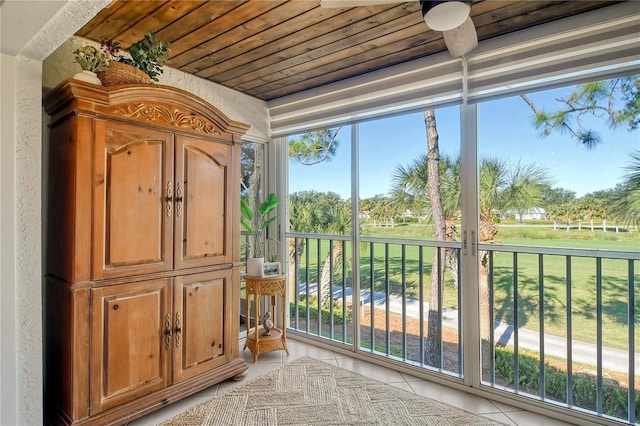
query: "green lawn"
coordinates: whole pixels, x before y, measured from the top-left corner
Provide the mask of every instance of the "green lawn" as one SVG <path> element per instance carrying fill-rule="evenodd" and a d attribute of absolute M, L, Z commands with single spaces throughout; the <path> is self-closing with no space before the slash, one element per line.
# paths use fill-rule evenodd
<path fill-rule="evenodd" d="M 584 230 L 556 231 L 543 227 L 500 226 L 498 244 L 631 251 L 640 251 L 640 232 L 609 232 Z M 627 350 L 628 333 L 627 316 L 627 283 L 628 261 L 604 259 L 601 266 L 602 276 L 602 308 L 604 345 Z M 404 286 L 407 297 L 418 299 L 420 293 L 419 250 L 416 246 L 407 247 L 405 253 L 405 278 L 403 282 L 401 246 L 395 245 L 374 244 L 373 290 L 382 292 L 388 291 L 392 294 L 401 294 Z M 572 257 L 570 270 L 572 339 L 596 342 L 596 263 L 594 258 Z M 567 336 L 567 260 L 565 256 L 545 255 L 544 260 L 543 297 L 545 333 Z M 539 316 L 538 255 L 519 254 L 517 258 L 518 282 L 517 312 L 519 325 L 534 330 L 539 330 Z M 513 254 L 496 252 L 494 259 L 494 307 L 495 319 L 512 324 L 515 316 Z M 432 239 L 429 226 L 413 224 L 387 228 L 369 228 L 369 236 L 426 239 Z M 317 282 L 318 265 L 323 266 L 329 243 L 323 242 L 318 256 L 317 241 L 310 240 L 309 252 L 304 254 L 302 264 L 309 255 L 309 282 Z M 433 249 L 423 248 L 423 296 L 428 302 Z M 369 290 L 371 285 L 370 252 L 368 244 L 366 249 L 361 247 L 361 287 Z M 444 306 L 457 308 L 457 292 L 448 280 L 444 290 Z M 640 310 L 640 261 L 634 261 L 636 296 L 635 309 Z M 640 343 L 640 323 L 636 319 L 636 341 Z M 306 281 L 306 269 L 300 270 L 300 281 Z M 385 265 L 385 250 L 388 250 L 388 263 Z M 347 274 L 347 285 L 351 286 L 351 278 Z M 345 251 L 350 255 L 350 243 Z"/>

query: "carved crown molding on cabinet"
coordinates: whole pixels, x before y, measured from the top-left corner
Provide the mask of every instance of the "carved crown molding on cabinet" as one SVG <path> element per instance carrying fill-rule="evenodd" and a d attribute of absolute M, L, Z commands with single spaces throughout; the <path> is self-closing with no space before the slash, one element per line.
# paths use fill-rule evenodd
<path fill-rule="evenodd" d="M 163 120 L 170 125 L 182 128 L 186 128 L 212 135 L 222 136 L 222 133 L 216 125 L 206 118 L 198 115 L 192 112 L 182 111 L 162 106 L 150 105 L 138 102 L 131 104 L 118 106 L 112 110 L 116 114 L 120 113 L 133 118 L 143 117 L 150 121 Z"/>
<path fill-rule="evenodd" d="M 46 111 L 52 116 L 51 120 L 52 124 L 64 118 L 73 111 L 91 115 L 99 115 L 112 117 L 116 119 L 143 123 L 151 121 L 156 125 L 174 130 L 178 129 L 188 133 L 222 137 L 231 136 L 233 141 L 239 141 L 235 135 L 244 134 L 250 126 L 231 119 L 204 100 L 178 88 L 155 84 L 131 84 L 107 87 L 93 85 L 76 80 L 67 79 L 51 92 L 58 96 L 45 96 L 43 104 Z"/>

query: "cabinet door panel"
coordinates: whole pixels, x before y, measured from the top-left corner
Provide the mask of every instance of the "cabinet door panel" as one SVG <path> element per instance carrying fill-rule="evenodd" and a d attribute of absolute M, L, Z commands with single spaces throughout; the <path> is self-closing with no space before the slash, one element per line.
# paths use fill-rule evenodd
<path fill-rule="evenodd" d="M 167 202 L 167 197 L 172 191 L 172 166 L 173 136 L 166 133 L 122 124 L 97 121 L 95 180 L 94 233 L 97 242 L 94 257 L 94 279 L 168 270 L 172 267 L 171 245 L 172 231 L 172 204 Z"/>
<path fill-rule="evenodd" d="M 171 342 L 166 340 L 165 328 L 171 329 L 170 318 L 170 278 L 104 287 L 93 290 L 93 299 L 94 311 L 92 317 L 91 368 L 93 381 L 91 387 L 92 410 L 93 414 L 165 387 L 169 384 L 169 371 Z"/>
<path fill-rule="evenodd" d="M 176 174 L 177 196 L 182 198 L 182 203 L 176 202 L 175 243 L 175 269 L 182 268 L 212 265 L 231 262 L 231 205 L 232 195 L 230 190 L 231 178 L 231 146 L 221 143 L 215 143 L 190 137 L 176 137 Z"/>
<path fill-rule="evenodd" d="M 230 300 L 231 272 L 227 270 L 184 276 L 175 278 L 175 290 L 174 301 L 176 324 L 180 323 L 181 336 L 176 335 L 174 351 L 174 362 L 173 367 L 174 381 L 178 381 L 188 378 L 222 364 L 227 361 L 226 354 L 225 325 L 229 323 L 230 310 L 225 308 Z"/>

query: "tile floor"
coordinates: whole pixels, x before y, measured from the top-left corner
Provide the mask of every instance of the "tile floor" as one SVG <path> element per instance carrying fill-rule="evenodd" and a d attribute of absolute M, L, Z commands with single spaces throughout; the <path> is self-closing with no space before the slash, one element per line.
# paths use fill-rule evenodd
<path fill-rule="evenodd" d="M 250 367 L 245 380 L 239 382 L 227 381 L 220 383 L 162 409 L 129 423 L 130 426 L 147 426 L 154 425 L 179 413 L 198 403 L 220 394 L 303 356 L 308 356 L 321 360 L 398 387 L 466 410 L 503 423 L 507 425 L 528 426 L 541 426 L 546 425 L 563 426 L 567 423 L 477 396 L 382 367 L 289 338 L 287 341 L 289 357 L 282 351 L 272 352 L 260 355 L 257 363 L 253 364 L 253 356 L 248 349 L 240 353 Z"/>

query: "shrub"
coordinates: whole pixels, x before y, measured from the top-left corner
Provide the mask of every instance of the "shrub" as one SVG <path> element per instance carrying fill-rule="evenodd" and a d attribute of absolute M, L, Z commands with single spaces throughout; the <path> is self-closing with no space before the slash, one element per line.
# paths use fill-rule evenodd
<path fill-rule="evenodd" d="M 603 382 L 602 392 L 603 402 L 603 414 L 623 419 L 628 418 L 627 412 L 628 392 L 627 388 Z M 595 378 L 573 374 L 572 379 L 572 385 L 573 405 L 590 410 L 596 411 L 596 400 L 597 384 Z M 519 386 L 521 390 L 534 394 L 539 394 L 540 382 L 539 360 L 534 356 L 519 354 Z M 561 369 L 545 364 L 545 395 L 547 399 L 566 402 L 567 398 L 567 373 Z M 508 386 L 513 386 L 514 380 L 513 351 L 509 348 L 502 348 L 496 347 L 495 355 L 496 381 L 500 381 Z M 640 414 L 640 394 L 635 393 L 635 407 L 636 419 Z"/>
<path fill-rule="evenodd" d="M 348 324 L 351 320 L 351 309 L 347 308 L 343 316 L 343 307 L 334 303 L 333 310 L 333 324 L 338 325 L 343 325 L 343 318 Z M 309 320 L 318 320 L 317 296 L 311 296 L 309 299 Z M 328 306 L 326 307 L 322 307 L 321 312 L 322 323 L 326 324 L 330 323 L 331 316 L 331 312 Z M 298 304 L 298 308 L 300 312 L 306 312 L 306 300 L 301 300 Z M 295 305 L 291 304 L 290 307 L 290 314 L 292 318 L 295 314 Z"/>

